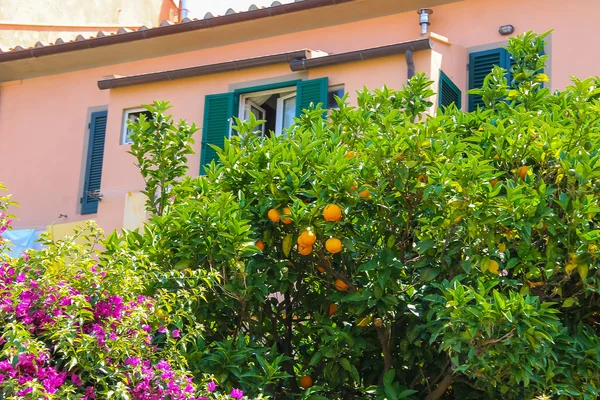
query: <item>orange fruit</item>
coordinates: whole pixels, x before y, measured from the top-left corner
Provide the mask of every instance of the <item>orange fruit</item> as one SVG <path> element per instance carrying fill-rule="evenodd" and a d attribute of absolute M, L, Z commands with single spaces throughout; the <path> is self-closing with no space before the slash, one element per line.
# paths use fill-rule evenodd
<path fill-rule="evenodd" d="M 291 211 L 289 207 L 285 207 L 284 209 L 283 207 L 283 215 L 285 216 L 289 216 L 291 215 Z M 289 218 L 285 218 L 285 217 L 280 220 L 285 224 L 289 224 L 293 223 L 293 220 Z"/>
<path fill-rule="evenodd" d="M 428 178 L 426 174 L 421 174 L 423 175 L 420 175 L 417 179 L 418 182 L 427 184 L 428 182 Z"/>
<path fill-rule="evenodd" d="M 270 209 L 268 212 L 268 218 L 273 222 L 279 222 L 281 218 L 280 215 L 279 211 L 276 209 Z"/>
<path fill-rule="evenodd" d="M 356 154 L 355 152 L 351 151 L 350 151 L 346 153 L 345 157 L 348 158 L 353 158 Z"/>
<path fill-rule="evenodd" d="M 374 322 L 374 326 L 378 328 L 382 326 L 383 324 L 383 322 L 381 318 L 376 318 Z"/>
<path fill-rule="evenodd" d="M 523 180 L 525 180 L 526 177 L 528 172 L 528 167 L 526 166 L 522 166 L 517 169 L 517 175 Z"/>
<path fill-rule="evenodd" d="M 342 218 L 342 211 L 340 207 L 335 204 L 328 204 L 324 209 L 323 214 L 325 221 L 332 222 L 339 222 Z"/>
<path fill-rule="evenodd" d="M 329 305 L 329 315 L 332 316 L 336 314 L 337 310 L 337 305 L 333 303 Z"/>
<path fill-rule="evenodd" d="M 301 387 L 302 387 L 305 389 L 307 389 L 313 386 L 313 379 L 308 375 L 306 375 L 301 378 L 300 383 Z"/>
<path fill-rule="evenodd" d="M 346 283 L 339 279 L 338 278 L 335 282 L 335 286 L 338 291 L 344 291 L 348 290 L 349 286 Z"/>
<path fill-rule="evenodd" d="M 339 239 L 335 238 L 331 238 L 326 241 L 326 249 L 331 253 L 335 254 L 341 252 L 342 248 L 342 243 Z"/>
<path fill-rule="evenodd" d="M 495 187 L 498 182 L 498 178 L 494 178 L 496 179 L 493 179 L 490 183 L 492 187 Z"/>
<path fill-rule="evenodd" d="M 255 246 L 261 250 L 261 251 L 265 251 L 264 250 L 265 247 L 263 242 L 262 241 L 262 240 L 258 240 L 255 244 Z"/>
<path fill-rule="evenodd" d="M 349 188 L 353 191 L 356 191 L 358 188 L 358 183 L 355 181 L 353 181 L 353 183 L 351 187 Z"/>
<path fill-rule="evenodd" d="M 300 254 L 305 256 L 311 254 L 313 250 L 313 247 L 311 246 L 304 246 L 300 245 L 298 248 L 298 250 Z"/>
<path fill-rule="evenodd" d="M 324 267 L 318 266 L 316 267 L 319 272 L 324 273 L 327 271 L 323 268 Z"/>
<path fill-rule="evenodd" d="M 315 233 L 310 230 L 309 230 L 302 232 L 300 236 L 298 238 L 298 244 L 304 246 L 311 246 L 315 243 L 316 239 L 317 238 Z"/>
<path fill-rule="evenodd" d="M 369 199 L 371 195 L 370 191 L 367 189 L 365 189 L 359 193 L 359 196 L 366 199 Z"/>

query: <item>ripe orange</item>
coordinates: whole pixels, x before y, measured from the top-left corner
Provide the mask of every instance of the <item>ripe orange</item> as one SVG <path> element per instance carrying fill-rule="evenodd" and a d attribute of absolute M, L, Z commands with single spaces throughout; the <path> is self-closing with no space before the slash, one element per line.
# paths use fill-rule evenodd
<path fill-rule="evenodd" d="M 300 383 L 301 387 L 302 387 L 305 389 L 307 389 L 313 386 L 313 379 L 308 375 L 306 375 L 301 378 Z"/>
<path fill-rule="evenodd" d="M 281 218 L 280 215 L 279 211 L 276 209 L 270 209 L 268 212 L 268 218 L 273 222 L 279 222 Z"/>
<path fill-rule="evenodd" d="M 369 199 L 371 195 L 370 191 L 367 189 L 365 189 L 359 193 L 359 196 L 365 199 Z"/>
<path fill-rule="evenodd" d="M 327 271 L 322 267 L 317 265 L 317 267 L 316 267 L 319 272 L 324 273 Z"/>
<path fill-rule="evenodd" d="M 298 250 L 300 254 L 305 256 L 311 254 L 313 250 L 313 247 L 311 246 L 304 246 L 300 245 L 298 248 Z"/>
<path fill-rule="evenodd" d="M 352 151 L 350 151 L 346 153 L 345 157 L 348 158 L 352 158 L 354 157 L 356 153 Z"/>
<path fill-rule="evenodd" d="M 356 191 L 358 188 L 358 183 L 355 181 L 353 181 L 353 183 L 351 187 L 349 188 L 353 191 Z"/>
<path fill-rule="evenodd" d="M 344 291 L 348 290 L 349 286 L 346 283 L 339 279 L 338 278 L 335 282 L 335 286 L 338 291 Z"/>
<path fill-rule="evenodd" d="M 381 318 L 376 318 L 374 322 L 374 326 L 378 328 L 382 326 L 383 324 L 383 322 Z"/>
<path fill-rule="evenodd" d="M 496 179 L 493 179 L 490 183 L 492 187 L 495 187 L 498 182 L 498 178 L 494 178 Z"/>
<path fill-rule="evenodd" d="M 342 243 L 339 239 L 335 238 L 331 238 L 326 241 L 326 249 L 331 253 L 335 254 L 341 252 L 342 248 Z"/>
<path fill-rule="evenodd" d="M 285 207 L 284 209 L 283 207 L 283 215 L 285 216 L 289 216 L 291 215 L 291 211 L 289 207 Z M 285 224 L 289 224 L 293 223 L 293 220 L 289 218 L 285 218 L 285 217 L 280 220 Z"/>
<path fill-rule="evenodd" d="M 315 242 L 317 238 L 315 233 L 311 230 L 307 230 L 307 231 L 302 232 L 298 238 L 298 244 L 304 246 L 312 246 Z"/>
<path fill-rule="evenodd" d="M 262 241 L 262 240 L 258 240 L 255 244 L 255 246 L 261 250 L 261 252 L 265 250 L 264 249 L 265 247 L 263 242 Z"/>
<path fill-rule="evenodd" d="M 342 218 L 342 211 L 340 207 L 335 204 L 328 204 L 324 209 L 324 210 L 323 214 L 325 221 L 332 222 L 339 222 Z"/>
<path fill-rule="evenodd" d="M 336 314 L 337 310 L 337 305 L 334 303 L 333 303 L 329 305 L 329 315 L 332 316 Z"/>
<path fill-rule="evenodd" d="M 523 180 L 525 180 L 526 177 L 528 172 L 528 167 L 526 166 L 522 166 L 517 169 L 517 175 Z"/>

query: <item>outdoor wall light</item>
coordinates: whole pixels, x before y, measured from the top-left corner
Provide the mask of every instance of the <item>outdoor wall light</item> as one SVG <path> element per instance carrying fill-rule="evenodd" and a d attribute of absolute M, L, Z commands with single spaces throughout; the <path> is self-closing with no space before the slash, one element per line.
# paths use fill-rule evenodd
<path fill-rule="evenodd" d="M 424 8 L 421 9 L 416 12 L 420 15 L 421 34 L 423 35 L 426 34 L 428 29 L 428 25 L 430 25 L 429 16 L 429 15 L 433 14 L 433 10 Z"/>
<path fill-rule="evenodd" d="M 515 29 L 513 25 L 503 25 L 505 26 L 500 26 L 499 31 L 500 34 L 504 36 L 514 33 Z"/>

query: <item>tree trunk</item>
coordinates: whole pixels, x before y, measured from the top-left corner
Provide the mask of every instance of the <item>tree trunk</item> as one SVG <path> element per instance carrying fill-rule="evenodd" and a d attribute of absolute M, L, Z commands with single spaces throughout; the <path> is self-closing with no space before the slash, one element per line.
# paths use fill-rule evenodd
<path fill-rule="evenodd" d="M 384 383 L 383 382 L 383 378 L 387 372 L 391 369 L 393 365 L 391 352 L 390 341 L 387 330 L 386 326 L 376 327 L 378 338 L 380 342 L 384 359 L 384 368 L 382 374 L 380 378 L 380 384 Z"/>
<path fill-rule="evenodd" d="M 453 378 L 451 372 L 449 372 L 438 385 L 430 394 L 426 396 L 425 400 L 437 400 L 441 398 L 446 392 L 450 386 L 452 382 Z"/>

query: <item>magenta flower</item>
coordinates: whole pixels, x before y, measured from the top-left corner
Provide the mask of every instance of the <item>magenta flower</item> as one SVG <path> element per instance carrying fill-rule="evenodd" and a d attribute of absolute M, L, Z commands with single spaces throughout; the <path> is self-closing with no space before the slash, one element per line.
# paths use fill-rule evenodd
<path fill-rule="evenodd" d="M 210 381 L 207 385 L 207 389 L 209 392 L 213 392 L 216 389 L 217 385 L 214 381 Z"/>
<path fill-rule="evenodd" d="M 242 399 L 244 395 L 244 392 L 240 389 L 233 388 L 230 395 L 233 399 Z"/>
<path fill-rule="evenodd" d="M 172 331 L 172 337 L 175 338 L 179 338 L 180 336 L 180 330 L 177 329 Z"/>

